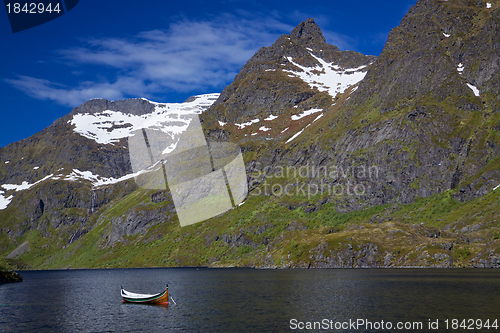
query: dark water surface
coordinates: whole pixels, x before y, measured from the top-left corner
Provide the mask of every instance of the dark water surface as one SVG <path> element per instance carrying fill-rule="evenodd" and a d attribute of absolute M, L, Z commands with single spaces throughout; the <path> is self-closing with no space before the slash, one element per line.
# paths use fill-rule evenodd
<path fill-rule="evenodd" d="M 291 330 L 290 320 L 295 319 L 299 322 L 329 321 L 342 323 L 350 320 L 365 319 L 373 323 L 388 322 L 395 326 L 399 322 L 423 322 L 423 329 L 402 330 L 392 329 L 368 330 L 364 327 L 324 330 L 332 332 L 466 332 L 500 332 L 500 328 L 446 330 L 444 320 L 448 319 L 450 327 L 453 319 L 481 319 L 484 323 L 488 318 L 491 324 L 496 319 L 500 320 L 500 271 L 490 270 L 399 269 L 389 270 L 280 270 L 171 268 L 162 269 L 71 270 L 67 271 L 21 271 L 25 282 L 0 286 L 0 332 L 164 332 L 177 331 L 200 332 L 274 332 L 307 330 Z M 131 292 L 154 293 L 162 291 L 165 283 L 169 283 L 169 291 L 178 305 L 159 306 L 123 304 L 119 292 L 120 285 Z M 438 331 L 428 329 L 429 320 L 440 319 Z"/>

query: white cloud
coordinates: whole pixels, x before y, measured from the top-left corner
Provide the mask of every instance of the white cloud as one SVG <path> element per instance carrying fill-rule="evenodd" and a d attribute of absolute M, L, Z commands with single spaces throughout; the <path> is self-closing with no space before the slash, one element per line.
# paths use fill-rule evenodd
<path fill-rule="evenodd" d="M 115 37 L 93 38 L 83 41 L 81 46 L 60 50 L 56 52 L 67 65 L 66 70 L 74 80 L 65 85 L 52 81 L 58 80 L 57 76 L 42 79 L 31 76 L 20 75 L 16 78 L 3 80 L 35 99 L 51 100 L 63 105 L 75 107 L 92 98 L 104 98 L 112 100 L 137 97 L 155 98 L 155 94 L 173 92 L 197 94 L 209 90 L 219 91 L 232 81 L 242 66 L 260 47 L 271 45 L 282 34 L 288 34 L 295 26 L 281 22 L 285 20 L 302 21 L 310 16 L 295 11 L 286 18 L 277 13 L 270 13 L 256 17 L 244 11 L 238 11 L 238 15 L 226 14 L 204 21 L 182 20 L 171 24 L 164 30 L 143 31 L 131 37 Z M 337 46 L 341 49 L 350 49 L 351 41 L 348 37 L 325 29 L 324 34 L 328 42 Z M 81 81 L 85 73 L 91 81 Z M 65 70 L 58 61 L 58 71 Z"/>
<path fill-rule="evenodd" d="M 241 67 L 261 46 L 271 45 L 281 34 L 290 32 L 294 26 L 285 24 L 271 16 L 262 16 L 256 19 L 250 18 L 243 12 L 238 17 L 228 14 L 222 15 L 209 21 L 196 21 L 185 20 L 170 24 L 167 30 L 155 30 L 141 32 L 130 38 L 95 38 L 87 40 L 84 46 L 57 51 L 68 64 L 68 72 L 79 72 L 94 73 L 102 79 L 98 82 L 80 82 L 76 86 L 68 86 L 29 76 L 19 76 L 15 79 L 4 80 L 34 98 L 52 100 L 64 105 L 76 106 L 92 98 L 104 98 L 113 100 L 131 97 L 151 96 L 165 91 L 186 92 L 197 92 L 212 88 L 219 90 L 230 83 Z M 116 79 L 103 80 L 98 66 L 115 69 Z"/>
<path fill-rule="evenodd" d="M 31 97 L 43 100 L 52 100 L 60 104 L 74 107 L 81 104 L 86 101 L 93 98 L 104 98 L 112 100 L 123 99 L 126 95 L 146 94 L 149 89 L 142 81 L 129 77 L 120 78 L 113 83 L 107 83 L 83 82 L 77 88 L 72 88 L 43 79 L 39 79 L 27 76 L 18 76 L 18 79 L 6 79 L 4 80 Z"/>

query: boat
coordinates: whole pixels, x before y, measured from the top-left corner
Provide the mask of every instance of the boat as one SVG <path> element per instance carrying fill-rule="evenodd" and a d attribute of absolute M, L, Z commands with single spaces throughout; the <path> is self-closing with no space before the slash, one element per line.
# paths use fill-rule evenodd
<path fill-rule="evenodd" d="M 131 303 L 150 304 L 168 304 L 168 285 L 166 285 L 166 289 L 162 292 L 155 294 L 141 294 L 130 292 L 125 290 L 121 286 L 121 295 L 123 302 Z"/>

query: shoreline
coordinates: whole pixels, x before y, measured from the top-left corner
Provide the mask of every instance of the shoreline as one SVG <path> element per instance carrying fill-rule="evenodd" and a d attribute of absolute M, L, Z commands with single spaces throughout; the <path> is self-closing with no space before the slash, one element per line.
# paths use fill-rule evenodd
<path fill-rule="evenodd" d="M 261 270 L 341 270 L 402 270 L 406 269 L 421 270 L 498 270 L 498 267 L 437 267 L 415 266 L 403 266 L 381 267 L 312 267 L 308 268 L 304 267 L 251 267 L 241 266 L 221 267 L 199 266 L 178 266 L 174 267 L 170 266 L 160 267 L 156 266 L 154 267 L 119 267 L 97 268 L 72 268 L 50 269 L 33 269 L 17 270 L 20 272 L 54 271 L 67 271 L 90 270 L 114 270 L 137 269 L 221 269 L 219 270 L 228 269 L 238 269 Z M 10 281 L 13 282 L 22 282 L 22 276 L 16 272 L 11 272 L 21 277 L 21 281 Z M 0 280 L 2 275 L 1 274 L 6 272 L 0 272 Z"/>

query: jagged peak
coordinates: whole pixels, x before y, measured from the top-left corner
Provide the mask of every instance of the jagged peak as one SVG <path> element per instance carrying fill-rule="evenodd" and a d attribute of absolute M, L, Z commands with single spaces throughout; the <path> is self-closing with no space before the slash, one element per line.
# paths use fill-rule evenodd
<path fill-rule="evenodd" d="M 303 40 L 307 43 L 311 42 L 319 42 L 326 43 L 326 40 L 320 28 L 315 22 L 313 18 L 310 18 L 300 23 L 297 27 L 295 27 L 292 31 L 290 35 L 291 39 Z"/>

